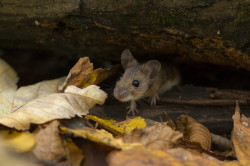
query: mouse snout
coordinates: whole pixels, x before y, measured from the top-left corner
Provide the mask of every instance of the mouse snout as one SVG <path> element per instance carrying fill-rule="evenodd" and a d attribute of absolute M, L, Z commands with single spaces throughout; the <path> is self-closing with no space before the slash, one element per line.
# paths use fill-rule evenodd
<path fill-rule="evenodd" d="M 115 98 L 120 99 L 121 99 L 127 96 L 128 95 L 128 91 L 125 89 L 119 89 L 115 88 L 114 90 L 114 94 Z"/>

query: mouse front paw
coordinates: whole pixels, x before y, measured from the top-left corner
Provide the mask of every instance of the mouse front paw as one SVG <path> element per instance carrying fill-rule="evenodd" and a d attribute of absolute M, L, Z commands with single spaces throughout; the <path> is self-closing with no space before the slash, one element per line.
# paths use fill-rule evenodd
<path fill-rule="evenodd" d="M 132 111 L 132 115 L 135 116 L 135 112 L 139 113 L 139 112 L 136 107 L 136 102 L 135 101 L 131 101 L 130 106 L 126 107 L 128 110 L 127 115 L 131 113 Z"/>
<path fill-rule="evenodd" d="M 159 101 L 159 97 L 157 93 L 155 95 L 150 98 L 150 102 L 151 106 L 155 106 L 157 102 L 158 99 Z"/>

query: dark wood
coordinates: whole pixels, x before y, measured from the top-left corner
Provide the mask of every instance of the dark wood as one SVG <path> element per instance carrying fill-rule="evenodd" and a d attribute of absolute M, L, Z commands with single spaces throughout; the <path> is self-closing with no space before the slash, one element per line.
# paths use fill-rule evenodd
<path fill-rule="evenodd" d="M 139 55 L 158 55 L 165 60 L 174 57 L 178 63 L 188 63 L 193 62 L 214 64 L 224 66 L 230 66 L 250 70 L 250 35 L 249 31 L 250 23 L 250 5 L 249 1 L 241 0 L 196 0 L 192 1 L 178 0 L 177 1 L 161 0 L 152 1 L 148 0 L 123 1 L 111 0 L 69 0 L 65 1 L 57 0 L 52 1 L 42 0 L 34 0 L 30 1 L 20 0 L 0 0 L 0 48 L 6 52 L 16 50 L 36 53 L 41 51 L 45 54 L 65 56 L 89 56 L 93 58 L 97 61 L 110 60 L 118 61 L 121 51 L 125 48 L 129 48 L 135 53 Z"/>
<path fill-rule="evenodd" d="M 182 86 L 184 87 L 174 89 L 166 93 L 162 98 L 164 98 L 157 106 L 151 107 L 148 103 L 144 102 L 144 104 L 138 104 L 140 113 L 136 115 L 140 116 L 157 121 L 161 121 L 160 115 L 161 116 L 165 110 L 174 121 L 181 115 L 188 115 L 192 117 L 206 126 L 212 132 L 218 134 L 230 134 L 233 126 L 232 119 L 235 109 L 235 102 L 231 104 L 220 102 L 220 104 L 213 102 L 214 98 L 211 98 L 210 94 L 216 91 L 220 91 L 219 89 L 213 88 L 209 88 L 189 86 Z M 127 118 L 126 104 L 117 103 L 113 104 L 94 107 L 89 113 L 105 119 L 114 119 L 119 121 L 124 120 Z M 250 116 L 250 104 L 240 105 L 241 109 L 241 113 L 246 116 Z M 191 100 L 192 101 L 205 100 L 210 102 L 200 104 L 187 102 Z M 179 103 L 169 103 L 171 102 L 164 103 L 164 99 L 172 100 L 179 100 Z M 218 99 L 215 101 L 225 101 L 229 97 L 226 97 L 222 99 Z M 225 92 L 227 90 L 222 90 Z"/>

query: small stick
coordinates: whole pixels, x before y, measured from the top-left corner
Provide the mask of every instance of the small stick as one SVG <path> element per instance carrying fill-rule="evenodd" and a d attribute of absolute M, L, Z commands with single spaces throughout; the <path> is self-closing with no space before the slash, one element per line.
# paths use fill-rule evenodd
<path fill-rule="evenodd" d="M 169 104 L 186 105 L 206 106 L 234 106 L 235 104 L 235 100 L 233 99 L 195 99 L 189 100 L 177 99 L 163 98 L 159 100 L 160 102 Z M 240 105 L 250 105 L 250 100 L 246 100 L 240 99 L 242 100 L 238 100 Z"/>

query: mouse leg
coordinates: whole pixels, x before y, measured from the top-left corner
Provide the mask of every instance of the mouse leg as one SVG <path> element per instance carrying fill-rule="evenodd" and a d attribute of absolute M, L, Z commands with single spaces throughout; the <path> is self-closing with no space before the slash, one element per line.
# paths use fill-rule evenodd
<path fill-rule="evenodd" d="M 158 99 L 159 101 L 159 97 L 157 92 L 156 94 L 155 94 L 151 97 L 150 98 L 150 102 L 151 106 L 155 106 L 157 101 Z"/>
<path fill-rule="evenodd" d="M 131 105 L 127 107 L 128 111 L 127 113 L 128 115 L 131 111 L 132 113 L 132 115 L 135 116 L 135 112 L 139 113 L 139 112 L 136 107 L 136 101 L 131 101 L 130 104 Z"/>

